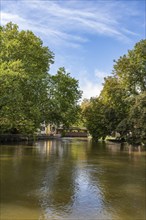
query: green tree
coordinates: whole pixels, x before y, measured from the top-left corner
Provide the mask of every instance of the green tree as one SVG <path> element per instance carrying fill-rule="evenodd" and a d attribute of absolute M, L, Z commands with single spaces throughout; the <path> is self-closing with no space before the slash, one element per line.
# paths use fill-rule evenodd
<path fill-rule="evenodd" d="M 86 122 L 87 120 L 85 116 L 86 116 L 85 113 L 86 109 L 90 106 L 90 100 L 85 98 L 84 98 L 80 105 L 80 113 L 79 122 L 78 123 L 80 127 L 85 127 L 86 126 Z"/>
<path fill-rule="evenodd" d="M 121 83 L 120 83 L 118 78 L 114 76 L 110 76 L 106 78 L 105 79 L 105 83 L 104 81 L 102 92 L 101 90 L 100 98 L 105 105 L 106 105 L 105 112 L 105 116 L 107 120 L 109 133 L 110 134 L 115 131 L 119 123 L 127 117 L 129 108 L 129 95 L 125 89 L 126 88 L 122 87 Z"/>
<path fill-rule="evenodd" d="M 7 25 L 0 28 L 0 34 L 1 38 L 0 45 L 1 46 L 0 59 L 1 68 L 0 75 L 0 81 L 1 85 L 0 94 L 0 132 L 33 132 L 39 127 L 41 122 L 45 119 L 45 110 L 48 105 L 48 90 L 47 92 L 49 75 L 48 73 L 50 65 L 53 61 L 54 56 L 52 52 L 47 48 L 49 47 L 44 47 L 42 41 L 37 37 L 30 31 L 19 31 L 18 26 L 9 22 Z"/>
<path fill-rule="evenodd" d="M 113 73 L 119 80 L 121 84 L 129 93 L 129 94 L 133 94 L 136 95 L 141 93 L 142 92 L 146 91 L 146 40 L 141 40 L 140 42 L 136 43 L 133 50 L 129 50 L 127 54 L 121 57 L 116 61 L 115 62 Z"/>
<path fill-rule="evenodd" d="M 100 95 L 98 98 L 90 100 L 90 104 L 83 110 L 86 121 L 87 127 L 94 138 L 104 137 L 104 135 L 110 134 L 114 131 L 120 132 L 121 138 L 125 138 L 132 141 L 141 143 L 145 141 L 145 136 L 146 132 L 145 127 L 146 127 L 145 122 L 146 121 L 145 114 L 145 102 L 146 80 L 146 40 L 142 40 L 136 44 L 133 50 L 129 50 L 127 54 L 119 58 L 115 63 L 113 70 L 113 75 L 106 78 Z"/>
<path fill-rule="evenodd" d="M 86 103 L 86 105 L 84 105 L 84 107 L 82 111 L 85 119 L 85 124 L 90 133 L 93 138 L 93 139 L 97 140 L 101 138 L 104 139 L 108 133 L 107 122 L 105 114 L 106 107 L 103 103 L 99 98 L 92 98 L 91 97 L 90 102 Z"/>
<path fill-rule="evenodd" d="M 129 118 L 128 116 L 129 121 L 129 125 L 131 133 L 130 138 L 129 136 L 129 141 L 140 144 L 140 143 L 144 143 L 146 146 L 146 91 L 140 94 L 141 95 L 136 96 L 132 106 L 131 107 L 129 113 Z"/>
<path fill-rule="evenodd" d="M 115 78 L 117 78 L 120 85 L 121 89 L 126 91 L 126 94 L 128 98 L 125 97 L 126 109 L 127 109 L 123 116 L 125 115 L 125 118 L 121 118 L 121 122 L 118 124 L 117 129 L 121 134 L 123 136 L 127 137 L 127 138 L 130 142 L 137 143 L 141 143 L 144 141 L 146 132 L 145 129 L 145 120 L 146 122 L 145 115 L 145 102 L 146 80 L 146 40 L 141 40 L 140 42 L 136 43 L 136 44 L 133 49 L 134 50 L 129 50 L 127 54 L 119 58 L 115 65 L 114 64 L 114 69 L 113 73 Z M 124 113 L 124 108 L 123 111 Z"/>
<path fill-rule="evenodd" d="M 70 73 L 67 73 L 64 67 L 63 67 L 58 70 L 57 74 L 52 76 L 51 79 L 52 84 L 50 93 L 51 95 L 51 104 L 49 107 L 49 111 L 48 115 L 50 122 L 56 124 L 56 125 L 60 125 L 60 124 L 66 127 L 67 127 L 73 124 L 78 120 L 79 116 L 80 108 L 78 102 L 81 97 L 82 92 L 79 89 L 78 80 L 77 80 L 70 76 Z"/>

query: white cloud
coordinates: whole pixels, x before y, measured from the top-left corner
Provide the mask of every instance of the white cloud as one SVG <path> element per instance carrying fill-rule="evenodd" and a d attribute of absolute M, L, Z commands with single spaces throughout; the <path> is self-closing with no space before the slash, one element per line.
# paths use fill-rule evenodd
<path fill-rule="evenodd" d="M 98 96 L 101 91 L 104 78 L 110 74 L 96 68 L 92 75 L 92 80 L 87 72 L 83 73 L 80 73 L 76 70 L 81 68 L 83 64 L 82 55 L 79 57 L 77 53 L 74 61 L 71 53 L 70 56 L 68 50 L 66 55 L 65 46 L 77 48 L 89 41 L 92 34 L 95 36 L 101 35 L 108 36 L 117 40 L 127 41 L 133 36 L 139 34 L 129 28 L 128 23 L 130 18 L 130 23 L 134 24 L 135 20 L 132 18 L 137 18 L 139 15 L 136 7 L 136 3 L 120 1 L 96 1 L 74 1 L 76 0 L 68 1 L 50 1 L 32 0 L 9 1 L 1 0 L 1 22 L 3 26 L 10 21 L 17 24 L 20 28 L 25 30 L 27 29 L 31 30 L 43 40 L 48 46 L 58 46 L 53 48 L 60 52 L 56 54 L 57 66 L 65 66 L 71 67 L 69 72 L 77 72 L 79 77 L 80 87 L 83 92 L 83 98 L 88 98 Z M 87 65 L 84 60 L 84 69 Z M 53 74 L 57 69 L 55 66 Z M 60 45 L 61 50 L 57 50 Z M 136 20 L 138 25 L 138 21 Z"/>
<path fill-rule="evenodd" d="M 84 78 L 84 80 L 83 78 L 81 82 L 80 80 L 80 88 L 83 92 L 82 99 L 86 98 L 89 99 L 92 97 L 100 96 L 99 95 L 102 89 L 102 85 L 99 83 L 100 84 L 89 81 L 87 78 Z"/>
<path fill-rule="evenodd" d="M 1 23 L 4 25 L 9 22 L 12 21 L 16 23 L 23 23 L 26 21 L 24 19 L 17 14 L 15 14 L 8 12 L 1 12 Z"/>
<path fill-rule="evenodd" d="M 94 70 L 96 71 L 94 71 L 96 79 L 102 83 L 103 83 L 105 77 L 109 75 L 109 73 L 96 69 Z"/>
<path fill-rule="evenodd" d="M 94 72 L 95 78 L 95 82 L 97 82 L 98 88 L 98 93 L 99 91 L 98 95 L 99 95 L 103 87 L 104 82 L 104 78 L 110 76 L 110 74 L 107 70 L 107 72 L 97 69 L 96 68 Z"/>
<path fill-rule="evenodd" d="M 96 97 L 100 95 L 101 89 L 102 91 L 103 85 L 102 85 L 104 82 L 104 77 L 106 77 L 110 74 L 106 72 L 98 69 L 94 69 L 96 70 L 92 72 L 95 73 L 92 75 L 92 79 L 89 75 L 88 77 L 87 71 L 82 69 L 79 73 L 78 78 L 79 78 L 80 88 L 83 92 L 82 99 L 86 98 L 89 99 L 92 97 Z"/>
<path fill-rule="evenodd" d="M 21 1 L 14 1 L 9 4 L 2 0 L 2 8 L 1 19 L 2 25 L 10 21 L 18 24 L 21 29 L 30 29 L 38 33 L 48 36 L 48 39 L 54 43 L 59 44 L 65 43 L 65 45 L 74 46 L 78 46 L 88 40 L 88 34 L 101 35 L 109 36 L 117 39 L 126 40 L 130 39 L 130 36 L 136 33 L 124 26 L 122 21 L 124 16 L 128 18 L 130 9 L 120 1 L 110 1 L 104 4 L 99 1 L 95 2 L 89 1 L 43 1 L 38 0 L 28 1 L 25 0 Z M 131 15 L 133 16 L 137 15 L 135 6 L 133 6 L 131 10 Z M 120 7 L 124 8 L 124 11 L 121 12 Z"/>
<path fill-rule="evenodd" d="M 99 96 L 100 93 L 102 89 L 102 85 L 101 81 L 97 81 L 96 78 L 96 77 L 93 76 L 91 81 L 91 78 L 88 76 L 87 71 L 82 69 L 79 73 L 78 77 L 79 81 L 79 85 L 81 90 L 83 91 L 82 98 L 83 100 L 84 98 L 91 99 L 89 98 Z M 93 78 L 94 77 L 94 80 Z"/>

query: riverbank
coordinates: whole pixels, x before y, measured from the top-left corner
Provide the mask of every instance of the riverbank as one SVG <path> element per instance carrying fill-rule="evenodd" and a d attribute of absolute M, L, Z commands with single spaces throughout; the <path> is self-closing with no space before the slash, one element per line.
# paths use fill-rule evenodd
<path fill-rule="evenodd" d="M 76 136 L 72 137 L 61 136 L 61 134 L 42 134 L 34 135 L 18 134 L 0 134 L 0 144 L 5 144 L 22 143 L 33 144 L 33 142 L 41 140 L 49 140 L 65 138 L 80 138 Z M 130 143 L 127 141 L 123 139 L 119 139 L 111 138 L 108 137 L 105 141 L 107 142 L 120 143 L 127 143 L 131 144 L 135 146 L 144 146 L 146 149 L 146 141 L 143 143 Z M 88 136 L 87 139 L 90 138 L 92 139 L 91 136 Z M 83 138 L 82 136 L 81 138 Z"/>
<path fill-rule="evenodd" d="M 27 141 L 31 142 L 29 141 L 44 140 L 48 140 L 52 139 L 61 138 L 61 136 L 57 135 L 50 135 L 52 134 L 45 135 L 47 134 L 43 135 L 44 134 L 36 135 L 30 135 L 14 134 L 0 134 L 0 143 L 8 143 L 23 142 Z"/>

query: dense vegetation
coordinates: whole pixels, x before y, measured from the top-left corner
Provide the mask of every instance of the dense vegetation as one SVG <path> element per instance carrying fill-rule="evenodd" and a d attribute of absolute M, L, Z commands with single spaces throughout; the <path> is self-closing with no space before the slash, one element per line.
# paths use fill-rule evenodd
<path fill-rule="evenodd" d="M 78 81 L 70 76 L 70 74 L 66 72 L 64 68 L 60 68 L 55 76 L 48 73 L 51 65 L 54 61 L 54 54 L 50 51 L 48 47 L 43 46 L 43 42 L 30 31 L 19 31 L 18 26 L 9 22 L 7 25 L 0 28 L 0 35 L 1 39 L 0 44 L 1 49 L 0 56 L 0 63 L 1 67 L 0 76 L 0 133 L 33 133 L 40 127 L 41 123 L 45 121 L 46 124 L 50 123 L 61 124 L 67 126 L 73 123 L 77 120 L 76 116 L 79 108 L 78 101 L 81 96 L 81 91 L 79 90 Z"/>
<path fill-rule="evenodd" d="M 49 48 L 44 46 L 42 41 L 30 31 L 20 31 L 16 24 L 9 23 L 5 26 L 0 27 L 0 33 L 1 37 L 0 44 L 1 48 L 0 55 L 0 66 L 1 64 L 0 79 L 0 133 L 34 133 L 40 127 L 42 122 L 58 125 L 62 125 L 66 127 L 79 123 L 86 126 L 93 138 L 97 140 L 101 138 L 104 139 L 109 135 L 113 135 L 116 131 L 120 134 L 120 138 L 133 143 L 145 143 L 146 139 L 146 40 L 142 40 L 136 44 L 133 50 L 129 50 L 127 54 L 121 57 L 114 63 L 112 75 L 104 79 L 103 89 L 98 97 L 83 101 L 79 107 L 78 101 L 81 97 L 81 92 L 79 89 L 78 81 L 72 77 L 66 71 L 64 67 L 59 68 L 56 75 L 49 75 L 50 65 L 54 63 L 54 55 Z"/>
<path fill-rule="evenodd" d="M 136 44 L 133 50 L 129 50 L 127 54 L 121 57 L 116 61 L 114 66 L 112 75 L 106 78 L 105 79 L 102 90 L 99 97 L 88 100 L 84 100 L 82 104 L 82 114 L 83 114 L 85 123 L 89 131 L 93 138 L 97 139 L 102 138 L 104 139 L 107 135 L 111 135 L 117 132 L 120 134 L 120 138 L 124 139 L 132 143 L 145 143 L 146 139 L 146 40 L 142 40 Z"/>

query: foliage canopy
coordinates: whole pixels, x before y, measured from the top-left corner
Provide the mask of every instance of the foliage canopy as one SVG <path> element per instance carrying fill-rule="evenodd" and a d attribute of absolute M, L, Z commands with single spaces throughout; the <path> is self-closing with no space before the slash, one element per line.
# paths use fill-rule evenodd
<path fill-rule="evenodd" d="M 93 98 L 88 101 L 88 105 L 82 109 L 85 119 L 85 123 L 91 134 L 93 138 L 99 139 L 100 137 L 105 138 L 105 135 L 111 135 L 115 132 L 119 132 L 121 137 L 126 140 L 133 143 L 146 143 L 146 40 L 142 40 L 134 46 L 133 50 L 129 50 L 127 54 L 119 58 L 115 63 L 113 70 L 113 75 L 106 78 L 104 83 L 103 88 L 98 98 L 93 99 Z"/>
<path fill-rule="evenodd" d="M 53 76 L 48 73 L 50 66 L 54 61 L 54 55 L 48 47 L 44 46 L 42 41 L 30 31 L 20 31 L 17 25 L 10 22 L 7 25 L 0 28 L 0 35 L 1 39 L 0 44 L 1 49 L 0 54 L 0 63 L 1 67 L 0 76 L 0 132 L 3 133 L 7 132 L 14 133 L 32 133 L 40 127 L 41 123 L 45 121 L 46 123 L 69 124 L 76 120 L 75 115 L 77 112 L 77 103 L 81 95 L 81 93 L 78 88 L 78 81 L 76 80 L 66 73 L 64 68 L 59 69 L 57 74 Z M 71 115 L 69 120 L 70 113 Z"/>

